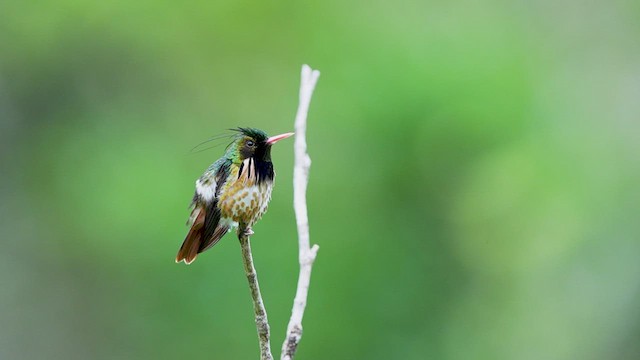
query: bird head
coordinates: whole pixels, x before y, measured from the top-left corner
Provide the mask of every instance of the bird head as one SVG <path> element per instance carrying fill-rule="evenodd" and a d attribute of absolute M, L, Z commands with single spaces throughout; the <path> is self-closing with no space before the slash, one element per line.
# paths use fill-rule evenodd
<path fill-rule="evenodd" d="M 248 158 L 254 158 L 254 160 L 263 161 L 271 161 L 271 146 L 277 142 L 295 134 L 293 133 L 286 133 L 270 137 L 263 131 L 255 128 L 236 128 L 238 129 L 232 129 L 238 133 L 227 151 L 231 158 L 240 162 Z"/>

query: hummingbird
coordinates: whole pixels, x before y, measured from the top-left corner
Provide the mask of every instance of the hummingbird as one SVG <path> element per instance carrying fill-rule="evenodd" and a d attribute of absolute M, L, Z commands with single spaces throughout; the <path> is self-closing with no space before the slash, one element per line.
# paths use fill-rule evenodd
<path fill-rule="evenodd" d="M 271 158 L 271 148 L 273 144 L 294 134 L 288 133 L 270 137 L 264 131 L 253 128 L 238 128 L 233 130 L 235 134 L 224 155 L 210 166 L 206 170 L 195 182 L 195 192 L 191 205 L 191 214 L 187 223 L 190 229 L 176 256 L 176 262 L 192 263 L 199 253 L 206 251 L 213 246 L 228 232 L 236 227 L 239 235 L 253 235 L 252 227 L 262 216 L 266 212 L 274 184 L 275 174 Z"/>

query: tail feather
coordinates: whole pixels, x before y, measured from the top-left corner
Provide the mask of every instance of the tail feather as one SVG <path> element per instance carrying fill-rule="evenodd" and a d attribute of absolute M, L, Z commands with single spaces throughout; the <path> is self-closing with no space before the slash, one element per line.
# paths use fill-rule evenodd
<path fill-rule="evenodd" d="M 176 262 L 184 261 L 187 264 L 192 263 L 196 258 L 198 254 L 207 250 L 213 246 L 228 232 L 231 224 L 226 221 L 221 221 L 220 212 L 217 208 L 215 202 L 213 204 L 194 209 L 192 216 L 193 220 L 191 227 L 176 257 Z"/>
<path fill-rule="evenodd" d="M 184 261 L 187 265 L 193 262 L 199 252 L 200 247 L 203 242 L 205 215 L 205 210 L 201 209 L 194 220 L 190 230 L 178 252 L 176 258 L 176 262 Z"/>

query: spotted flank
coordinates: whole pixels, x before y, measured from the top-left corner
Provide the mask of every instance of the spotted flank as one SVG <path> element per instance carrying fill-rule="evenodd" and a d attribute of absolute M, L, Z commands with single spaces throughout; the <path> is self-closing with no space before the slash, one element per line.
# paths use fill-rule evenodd
<path fill-rule="evenodd" d="M 259 175 L 255 168 L 251 159 L 245 159 L 239 168 L 234 167 L 231 172 L 230 179 L 237 179 L 234 181 L 229 181 L 224 184 L 223 190 L 219 200 L 219 206 L 223 216 L 230 218 L 235 222 L 242 223 L 250 227 L 266 212 L 271 196 L 273 185 L 273 180 L 261 182 L 258 181 Z"/>

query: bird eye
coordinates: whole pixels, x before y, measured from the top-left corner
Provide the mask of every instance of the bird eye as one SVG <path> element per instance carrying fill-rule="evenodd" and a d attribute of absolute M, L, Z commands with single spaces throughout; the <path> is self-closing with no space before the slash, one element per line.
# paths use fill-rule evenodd
<path fill-rule="evenodd" d="M 253 141 L 252 140 L 248 140 L 246 143 L 247 146 L 252 147 L 255 145 Z"/>

